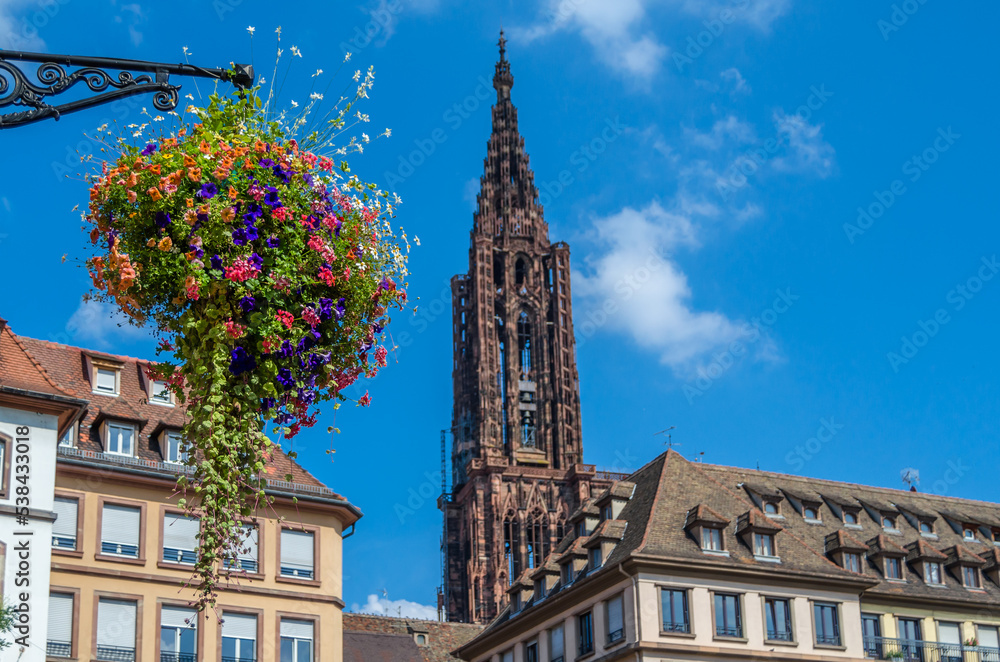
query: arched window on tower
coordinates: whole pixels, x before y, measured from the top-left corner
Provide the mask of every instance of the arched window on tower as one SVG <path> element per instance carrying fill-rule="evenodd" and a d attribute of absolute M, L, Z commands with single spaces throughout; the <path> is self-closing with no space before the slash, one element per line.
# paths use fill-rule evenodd
<path fill-rule="evenodd" d="M 519 576 L 521 563 L 519 546 L 520 548 L 519 527 L 515 513 L 511 512 L 505 517 L 503 526 L 504 542 L 504 555 L 508 578 L 515 578 Z"/>
<path fill-rule="evenodd" d="M 495 314 L 496 328 L 498 345 L 499 363 L 497 371 L 497 383 L 500 396 L 500 410 L 499 414 L 502 428 L 502 441 L 505 452 L 510 453 L 507 417 L 506 413 L 507 379 L 506 338 L 506 331 L 502 314 L 498 306 Z"/>
<path fill-rule="evenodd" d="M 516 285 L 520 286 L 524 284 L 526 279 L 526 266 L 525 262 L 523 258 L 518 258 L 515 265 L 515 275 Z"/>
<path fill-rule="evenodd" d="M 533 569 L 541 566 L 548 552 L 549 546 L 549 532 L 547 519 L 542 511 L 537 510 L 532 513 L 528 521 L 526 533 L 526 546 L 528 567 Z"/>
<path fill-rule="evenodd" d="M 532 380 L 532 358 L 531 325 L 528 316 L 526 312 L 521 312 L 518 321 L 518 335 L 520 358 L 520 364 L 521 378 L 525 380 Z"/>

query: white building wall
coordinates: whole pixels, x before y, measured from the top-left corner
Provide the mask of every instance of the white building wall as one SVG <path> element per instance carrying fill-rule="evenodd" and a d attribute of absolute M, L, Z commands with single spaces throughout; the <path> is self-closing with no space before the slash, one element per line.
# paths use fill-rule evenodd
<path fill-rule="evenodd" d="M 27 636 L 23 647 L 17 640 L 0 655 L 0 662 L 44 662 L 46 650 L 54 489 L 57 445 L 57 420 L 54 416 L 0 407 L 0 432 L 13 440 L 7 445 L 10 464 L 8 496 L 0 499 L 0 541 L 7 547 L 2 575 L 4 603 L 18 606 L 24 603 L 27 607 Z M 18 524 L 16 510 L 18 496 L 30 498 L 30 512 L 27 525 Z M 18 453 L 18 437 L 28 437 L 27 453 Z M 17 547 L 27 541 L 28 551 L 22 554 L 28 558 L 22 559 Z M 17 466 L 26 464 L 17 455 L 26 456 L 28 469 L 19 471 Z M 28 495 L 17 494 L 19 486 L 28 488 Z M 15 631 L 8 639 L 22 637 L 16 626 Z M 25 561 L 29 565 L 27 573 L 20 568 Z M 20 483 L 17 477 L 27 475 L 26 481 Z"/>

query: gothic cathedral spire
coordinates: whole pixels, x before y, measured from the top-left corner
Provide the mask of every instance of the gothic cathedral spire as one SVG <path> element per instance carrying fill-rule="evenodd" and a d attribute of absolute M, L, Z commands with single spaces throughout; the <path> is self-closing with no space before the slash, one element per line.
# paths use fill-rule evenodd
<path fill-rule="evenodd" d="M 564 243 L 551 243 L 511 96 L 513 81 L 502 30 L 493 82 L 497 95 L 471 235 L 468 273 L 452 278 L 454 347 L 453 374 L 454 391 L 452 464 L 453 492 L 441 504 L 445 512 L 443 605 L 450 620 L 485 622 L 497 615 L 508 584 L 526 569 L 535 567 L 562 535 L 566 519 L 582 500 L 590 497 L 593 468 L 582 464 L 579 392 L 572 321 L 569 246 Z"/>

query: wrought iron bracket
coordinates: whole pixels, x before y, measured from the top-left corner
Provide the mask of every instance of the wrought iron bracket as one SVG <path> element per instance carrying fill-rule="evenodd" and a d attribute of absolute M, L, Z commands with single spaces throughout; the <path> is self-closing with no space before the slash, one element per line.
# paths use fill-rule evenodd
<path fill-rule="evenodd" d="M 223 69 L 210 69 L 188 64 L 169 64 L 144 61 L 83 56 L 56 55 L 5 50 L 0 49 L 0 109 L 8 107 L 23 107 L 27 110 L 0 115 L 0 130 L 22 126 L 52 117 L 58 120 L 61 115 L 93 107 L 130 96 L 153 93 L 153 107 L 164 112 L 174 110 L 178 103 L 180 86 L 169 83 L 170 74 L 215 79 L 230 82 L 241 90 L 253 86 L 254 74 L 252 65 L 235 64 L 232 71 Z M 81 82 L 98 95 L 57 105 L 47 104 L 47 98 L 69 90 Z M 37 83 L 31 81 L 26 73 L 11 62 L 15 61 L 41 63 L 35 74 Z M 66 67 L 78 69 L 68 74 Z M 115 76 L 106 70 L 119 72 Z"/>

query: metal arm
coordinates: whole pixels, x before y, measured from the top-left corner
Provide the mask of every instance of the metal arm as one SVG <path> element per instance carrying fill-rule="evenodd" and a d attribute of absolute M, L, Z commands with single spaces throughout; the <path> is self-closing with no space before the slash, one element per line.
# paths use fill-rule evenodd
<path fill-rule="evenodd" d="M 222 69 L 210 69 L 187 64 L 171 64 L 134 60 L 81 56 L 56 55 L 5 50 L 0 49 L 0 108 L 11 106 L 29 107 L 28 110 L 0 115 L 0 129 L 22 126 L 52 117 L 58 120 L 62 114 L 78 111 L 134 95 L 153 93 L 153 106 L 161 111 L 173 111 L 178 103 L 180 86 L 169 84 L 169 74 L 209 78 L 231 82 L 242 90 L 252 86 L 254 79 L 253 66 L 234 64 L 234 72 Z M 91 91 L 101 93 L 96 96 L 56 105 L 46 104 L 46 98 L 67 91 L 82 80 Z M 38 83 L 31 82 L 24 72 L 12 64 L 13 60 L 41 63 L 36 72 Z M 65 67 L 78 67 L 76 71 L 67 74 Z M 105 69 L 118 71 L 117 77 L 108 73 Z M 137 76 L 131 72 L 146 72 Z"/>

